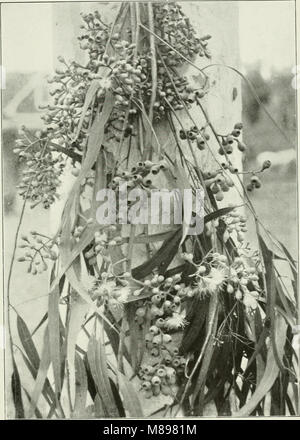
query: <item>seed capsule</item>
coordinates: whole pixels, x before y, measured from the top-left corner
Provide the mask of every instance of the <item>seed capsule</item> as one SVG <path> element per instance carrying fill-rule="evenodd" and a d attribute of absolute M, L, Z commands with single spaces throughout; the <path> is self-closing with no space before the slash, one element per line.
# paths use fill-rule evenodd
<path fill-rule="evenodd" d="M 160 328 L 164 327 L 165 321 L 163 318 L 160 318 L 156 320 L 155 325 L 159 328 Z"/>
<path fill-rule="evenodd" d="M 145 336 L 145 342 L 152 342 L 153 338 L 153 333 L 147 333 Z"/>
<path fill-rule="evenodd" d="M 239 141 L 238 142 L 237 144 L 239 151 L 243 152 L 246 151 L 247 147 L 246 146 L 243 142 Z"/>
<path fill-rule="evenodd" d="M 151 383 L 148 381 L 143 381 L 141 385 L 144 390 L 146 390 L 146 391 L 151 389 Z"/>
<path fill-rule="evenodd" d="M 161 378 L 161 377 L 165 377 L 166 375 L 166 370 L 164 368 L 160 368 L 156 371 L 156 375 Z"/>
<path fill-rule="evenodd" d="M 156 326 L 154 325 L 149 328 L 149 333 L 153 335 L 157 335 L 159 332 L 159 328 Z"/>
<path fill-rule="evenodd" d="M 140 317 L 144 317 L 146 313 L 146 312 L 145 308 L 141 308 L 143 307 L 139 308 L 136 310 L 136 316 Z"/>
<path fill-rule="evenodd" d="M 169 344 L 172 340 L 172 339 L 171 335 L 167 334 L 163 334 L 162 339 L 163 343 L 165 344 Z"/>
<path fill-rule="evenodd" d="M 270 160 L 266 160 L 265 162 L 264 160 L 262 167 L 262 171 L 271 167 L 271 162 Z"/>
<path fill-rule="evenodd" d="M 234 129 L 241 130 L 242 130 L 243 126 L 243 123 L 241 122 L 239 122 L 234 125 Z"/>

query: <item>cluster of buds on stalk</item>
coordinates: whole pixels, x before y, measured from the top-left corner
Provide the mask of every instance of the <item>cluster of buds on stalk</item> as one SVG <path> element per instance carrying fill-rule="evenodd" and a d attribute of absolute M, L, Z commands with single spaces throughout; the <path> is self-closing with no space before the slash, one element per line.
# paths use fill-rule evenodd
<path fill-rule="evenodd" d="M 231 133 L 225 136 L 220 135 L 218 136 L 220 140 L 221 145 L 218 151 L 220 155 L 229 155 L 233 153 L 233 149 L 235 143 L 236 144 L 239 151 L 244 152 L 245 152 L 247 148 L 245 144 L 239 139 L 238 139 L 241 134 L 242 129 L 244 125 L 240 122 L 239 122 L 234 125 L 234 128 Z"/>
<path fill-rule="evenodd" d="M 48 269 L 48 265 L 47 261 L 56 261 L 58 257 L 57 244 L 58 246 L 58 240 L 39 233 L 35 231 L 31 231 L 30 235 L 22 235 L 21 239 L 21 243 L 18 247 L 24 250 L 23 256 L 18 257 L 17 261 L 22 262 L 28 263 L 28 272 L 34 275 L 40 274 Z"/>

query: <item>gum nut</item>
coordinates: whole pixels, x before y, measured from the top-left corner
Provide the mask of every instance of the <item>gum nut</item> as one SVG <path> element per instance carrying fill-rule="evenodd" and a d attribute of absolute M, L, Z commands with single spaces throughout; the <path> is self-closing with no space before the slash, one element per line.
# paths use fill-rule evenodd
<path fill-rule="evenodd" d="M 154 336 L 152 341 L 153 345 L 155 345 L 156 346 L 161 344 L 162 342 L 162 336 L 159 334 Z"/>
<path fill-rule="evenodd" d="M 164 326 L 165 322 L 166 321 L 162 318 L 160 318 L 156 320 L 155 324 L 158 328 L 162 328 Z"/>
<path fill-rule="evenodd" d="M 237 145 L 239 150 L 239 151 L 243 152 L 246 151 L 247 147 L 246 146 L 243 142 L 239 141 Z"/>
<path fill-rule="evenodd" d="M 260 188 L 261 186 L 261 181 L 258 179 L 255 183 L 255 188 Z"/>
<path fill-rule="evenodd" d="M 158 277 L 158 282 L 161 283 L 164 281 L 164 276 L 160 275 Z"/>
<path fill-rule="evenodd" d="M 160 168 L 164 170 L 168 169 L 168 164 L 166 160 L 161 160 L 159 163 Z"/>
<path fill-rule="evenodd" d="M 224 199 L 224 195 L 222 191 L 218 192 L 215 196 L 215 199 L 218 201 L 222 201 Z"/>
<path fill-rule="evenodd" d="M 152 303 L 155 304 L 159 304 L 161 300 L 161 295 L 159 294 L 155 294 L 157 295 L 153 295 L 151 298 Z"/>
<path fill-rule="evenodd" d="M 173 278 L 169 277 L 165 280 L 165 282 L 167 285 L 172 284 L 173 280 Z"/>
<path fill-rule="evenodd" d="M 158 277 L 156 274 L 151 280 L 151 285 L 155 287 L 156 286 L 158 285 Z"/>
<path fill-rule="evenodd" d="M 263 162 L 262 169 L 263 170 L 267 169 L 271 167 L 271 161 L 269 160 L 267 160 Z"/>
<path fill-rule="evenodd" d="M 141 294 L 141 290 L 139 289 L 138 289 L 133 292 L 133 296 L 139 296 Z"/>
<path fill-rule="evenodd" d="M 234 289 L 232 285 L 230 284 L 228 284 L 227 287 L 227 293 L 232 294 L 234 291 Z"/>
<path fill-rule="evenodd" d="M 204 139 L 200 136 L 197 136 L 196 140 L 197 146 L 198 149 L 202 151 L 206 149 L 204 148 L 206 148 Z"/>
<path fill-rule="evenodd" d="M 71 173 L 72 173 L 72 175 L 76 177 L 79 176 L 80 172 L 80 170 L 76 168 L 74 168 Z"/>
<path fill-rule="evenodd" d="M 150 309 L 150 311 L 153 317 L 160 316 L 160 309 L 155 305 L 153 303 Z"/>
<path fill-rule="evenodd" d="M 151 342 L 153 339 L 153 334 L 149 333 L 148 332 L 145 336 L 145 341 L 147 342 Z"/>
<path fill-rule="evenodd" d="M 165 309 L 169 309 L 170 308 L 172 304 L 171 301 L 167 300 L 166 300 L 163 305 L 163 306 Z"/>
<path fill-rule="evenodd" d="M 178 296 L 174 296 L 173 301 L 174 303 L 178 305 L 179 304 L 181 303 L 181 298 Z"/>
<path fill-rule="evenodd" d="M 241 122 L 239 122 L 234 125 L 234 129 L 241 130 L 242 130 L 243 126 L 243 123 Z"/>
<path fill-rule="evenodd" d="M 180 356 L 180 361 L 182 366 L 186 365 L 187 361 L 187 359 L 186 359 L 182 356 L 181 358 Z"/>
<path fill-rule="evenodd" d="M 178 274 L 174 275 L 174 281 L 178 281 L 181 280 L 181 274 Z"/>
<path fill-rule="evenodd" d="M 144 282 L 144 286 L 148 287 L 151 286 L 151 281 L 149 280 L 145 280 Z"/>
<path fill-rule="evenodd" d="M 146 312 L 145 308 L 140 307 L 140 309 L 139 307 L 136 311 L 136 316 L 140 317 L 144 317 L 146 313 Z"/>
<path fill-rule="evenodd" d="M 147 159 L 144 163 L 145 168 L 148 169 L 149 169 L 154 165 L 153 162 L 152 162 L 148 160 Z"/>
<path fill-rule="evenodd" d="M 149 375 L 149 374 L 153 374 L 154 371 L 154 367 L 151 365 L 144 365 L 142 368 L 145 373 Z"/>
<path fill-rule="evenodd" d="M 160 368 L 156 371 L 156 375 L 160 377 L 161 379 L 161 377 L 165 377 L 166 375 L 166 371 L 165 369 L 161 367 L 162 368 Z"/>
<path fill-rule="evenodd" d="M 164 354 L 164 361 L 166 365 L 170 365 L 172 361 L 172 356 L 171 358 L 170 354 L 166 354 L 165 356 Z"/>
<path fill-rule="evenodd" d="M 229 169 L 230 173 L 235 174 L 239 173 L 238 172 L 238 168 L 235 167 L 231 165 L 230 164 Z"/>
<path fill-rule="evenodd" d="M 235 298 L 238 300 L 241 300 L 243 297 L 242 292 L 239 290 L 237 290 L 235 294 Z"/>
<path fill-rule="evenodd" d="M 240 132 L 241 134 L 240 130 L 236 129 L 234 129 L 231 134 L 232 134 L 232 136 L 236 137 L 240 136 Z"/>
<path fill-rule="evenodd" d="M 177 358 L 173 359 L 172 364 L 172 366 L 176 368 L 180 366 L 181 362 L 179 357 L 175 357 Z"/>
<path fill-rule="evenodd" d="M 172 377 L 176 375 L 176 372 L 174 368 L 172 367 L 167 367 L 165 368 L 166 370 L 167 377 Z"/>
<path fill-rule="evenodd" d="M 178 347 L 174 347 L 176 346 L 172 347 L 169 351 L 173 353 L 172 354 L 175 356 L 178 355 L 179 351 Z"/>
<path fill-rule="evenodd" d="M 251 180 L 251 183 L 255 183 L 260 180 L 259 179 L 255 174 L 254 176 L 252 176 L 250 180 Z"/>
<path fill-rule="evenodd" d="M 155 294 L 159 294 L 160 292 L 159 288 L 156 287 L 152 289 L 152 292 L 155 296 Z"/>
<path fill-rule="evenodd" d="M 159 385 L 161 384 L 161 380 L 160 377 L 159 377 L 155 375 L 155 376 L 152 377 L 151 382 L 153 385 Z"/>
<path fill-rule="evenodd" d="M 151 356 L 155 357 L 159 356 L 159 350 L 156 348 L 152 348 L 150 353 L 151 355 Z"/>
<path fill-rule="evenodd" d="M 164 344 L 167 344 L 171 342 L 172 341 L 172 337 L 168 334 L 164 334 L 162 338 Z"/>
<path fill-rule="evenodd" d="M 158 327 L 154 325 L 149 328 L 149 333 L 154 334 L 152 335 L 157 335 L 159 331 Z"/>
<path fill-rule="evenodd" d="M 174 290 L 177 291 L 179 291 L 181 289 L 181 285 L 177 284 L 174 286 Z"/>
<path fill-rule="evenodd" d="M 213 183 L 210 187 L 211 190 L 213 194 L 218 194 L 220 191 L 220 187 L 217 183 Z"/>
<path fill-rule="evenodd" d="M 228 144 L 232 144 L 234 141 L 234 139 L 232 135 L 228 135 L 226 138 L 226 143 Z"/>
<path fill-rule="evenodd" d="M 151 383 L 148 381 L 143 381 L 141 385 L 144 390 L 150 390 L 151 388 Z"/>
<path fill-rule="evenodd" d="M 180 306 L 177 304 L 173 303 L 171 306 L 171 310 L 175 312 L 178 312 L 180 310 Z"/>

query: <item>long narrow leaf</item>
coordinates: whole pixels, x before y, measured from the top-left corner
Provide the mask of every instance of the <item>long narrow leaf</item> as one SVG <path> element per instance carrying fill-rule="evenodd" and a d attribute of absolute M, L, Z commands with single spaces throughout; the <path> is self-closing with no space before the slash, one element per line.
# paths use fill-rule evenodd
<path fill-rule="evenodd" d="M 248 402 L 236 413 L 232 415 L 235 417 L 244 417 L 248 416 L 252 413 L 263 398 L 267 395 L 279 374 L 279 368 L 275 359 L 274 354 L 274 350 L 272 346 L 271 346 L 268 353 L 265 371 L 261 380 L 258 386 Z M 285 322 L 284 318 L 279 315 L 277 316 L 276 335 L 276 345 L 281 362 L 284 354 L 284 348 L 286 340 L 286 335 L 287 325 Z"/>
<path fill-rule="evenodd" d="M 49 332 L 47 327 L 45 331 L 44 340 L 41 358 L 40 364 L 38 372 L 35 383 L 33 392 L 31 396 L 31 404 L 28 417 L 30 419 L 33 415 L 39 399 L 44 387 L 48 372 L 51 362 L 49 346 Z"/>
<path fill-rule="evenodd" d="M 80 356 L 76 354 L 75 362 L 76 374 L 76 387 L 75 398 L 74 411 L 73 415 L 77 418 L 84 418 L 86 414 L 85 408 L 87 397 L 88 386 L 86 370 L 85 367 L 84 362 Z"/>
<path fill-rule="evenodd" d="M 27 354 L 29 360 L 35 369 L 38 370 L 40 362 L 40 358 L 37 350 L 32 339 L 32 337 L 30 333 L 26 324 L 19 314 L 17 317 L 17 326 L 19 337 L 26 354 Z"/>
<path fill-rule="evenodd" d="M 67 341 L 67 359 L 69 375 L 70 391 L 71 397 L 71 401 L 72 407 L 74 404 L 76 387 L 75 360 L 75 351 L 77 339 L 86 315 L 90 307 L 90 305 L 83 299 L 79 296 L 75 297 L 73 296 L 71 300 L 70 310 L 70 314 L 68 326 Z"/>
<path fill-rule="evenodd" d="M 24 418 L 25 416 L 23 403 L 22 396 L 22 390 L 20 378 L 17 366 L 14 359 L 13 360 L 13 371 L 11 381 L 12 392 L 15 409 L 15 418 L 17 419 Z"/>
<path fill-rule="evenodd" d="M 125 410 L 128 414 L 128 416 L 133 417 L 143 417 L 142 405 L 137 392 L 134 387 L 132 383 L 122 373 L 118 373 L 119 384 L 121 393 L 123 398 L 123 403 Z"/>
<path fill-rule="evenodd" d="M 48 307 L 48 318 L 49 340 L 49 347 L 50 353 L 54 376 L 55 388 L 56 393 L 58 400 L 61 392 L 61 370 L 60 347 L 60 323 L 59 306 L 59 302 L 60 296 L 59 287 L 57 286 L 49 296 Z"/>
<path fill-rule="evenodd" d="M 119 417 L 119 413 L 114 400 L 109 380 L 107 369 L 106 356 L 102 346 L 102 343 L 93 336 L 91 336 L 88 347 L 88 351 L 87 354 L 89 366 L 95 383 L 96 384 L 98 393 L 105 408 L 106 412 L 109 417 Z"/>

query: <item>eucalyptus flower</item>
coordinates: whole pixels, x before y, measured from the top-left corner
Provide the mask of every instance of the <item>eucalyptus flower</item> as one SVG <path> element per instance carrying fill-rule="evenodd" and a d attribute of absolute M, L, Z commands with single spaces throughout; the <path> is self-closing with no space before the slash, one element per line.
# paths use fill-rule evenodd
<path fill-rule="evenodd" d="M 183 315 L 175 312 L 172 316 L 165 319 L 165 321 L 164 326 L 165 326 L 167 330 L 174 330 L 178 329 L 183 328 L 187 325 L 187 322 Z"/>
<path fill-rule="evenodd" d="M 209 275 L 201 276 L 198 279 L 198 284 L 200 292 L 205 294 L 209 294 L 211 295 L 217 293 L 222 287 L 227 278 L 227 272 L 226 268 L 221 267 L 223 268 L 211 268 Z"/>

